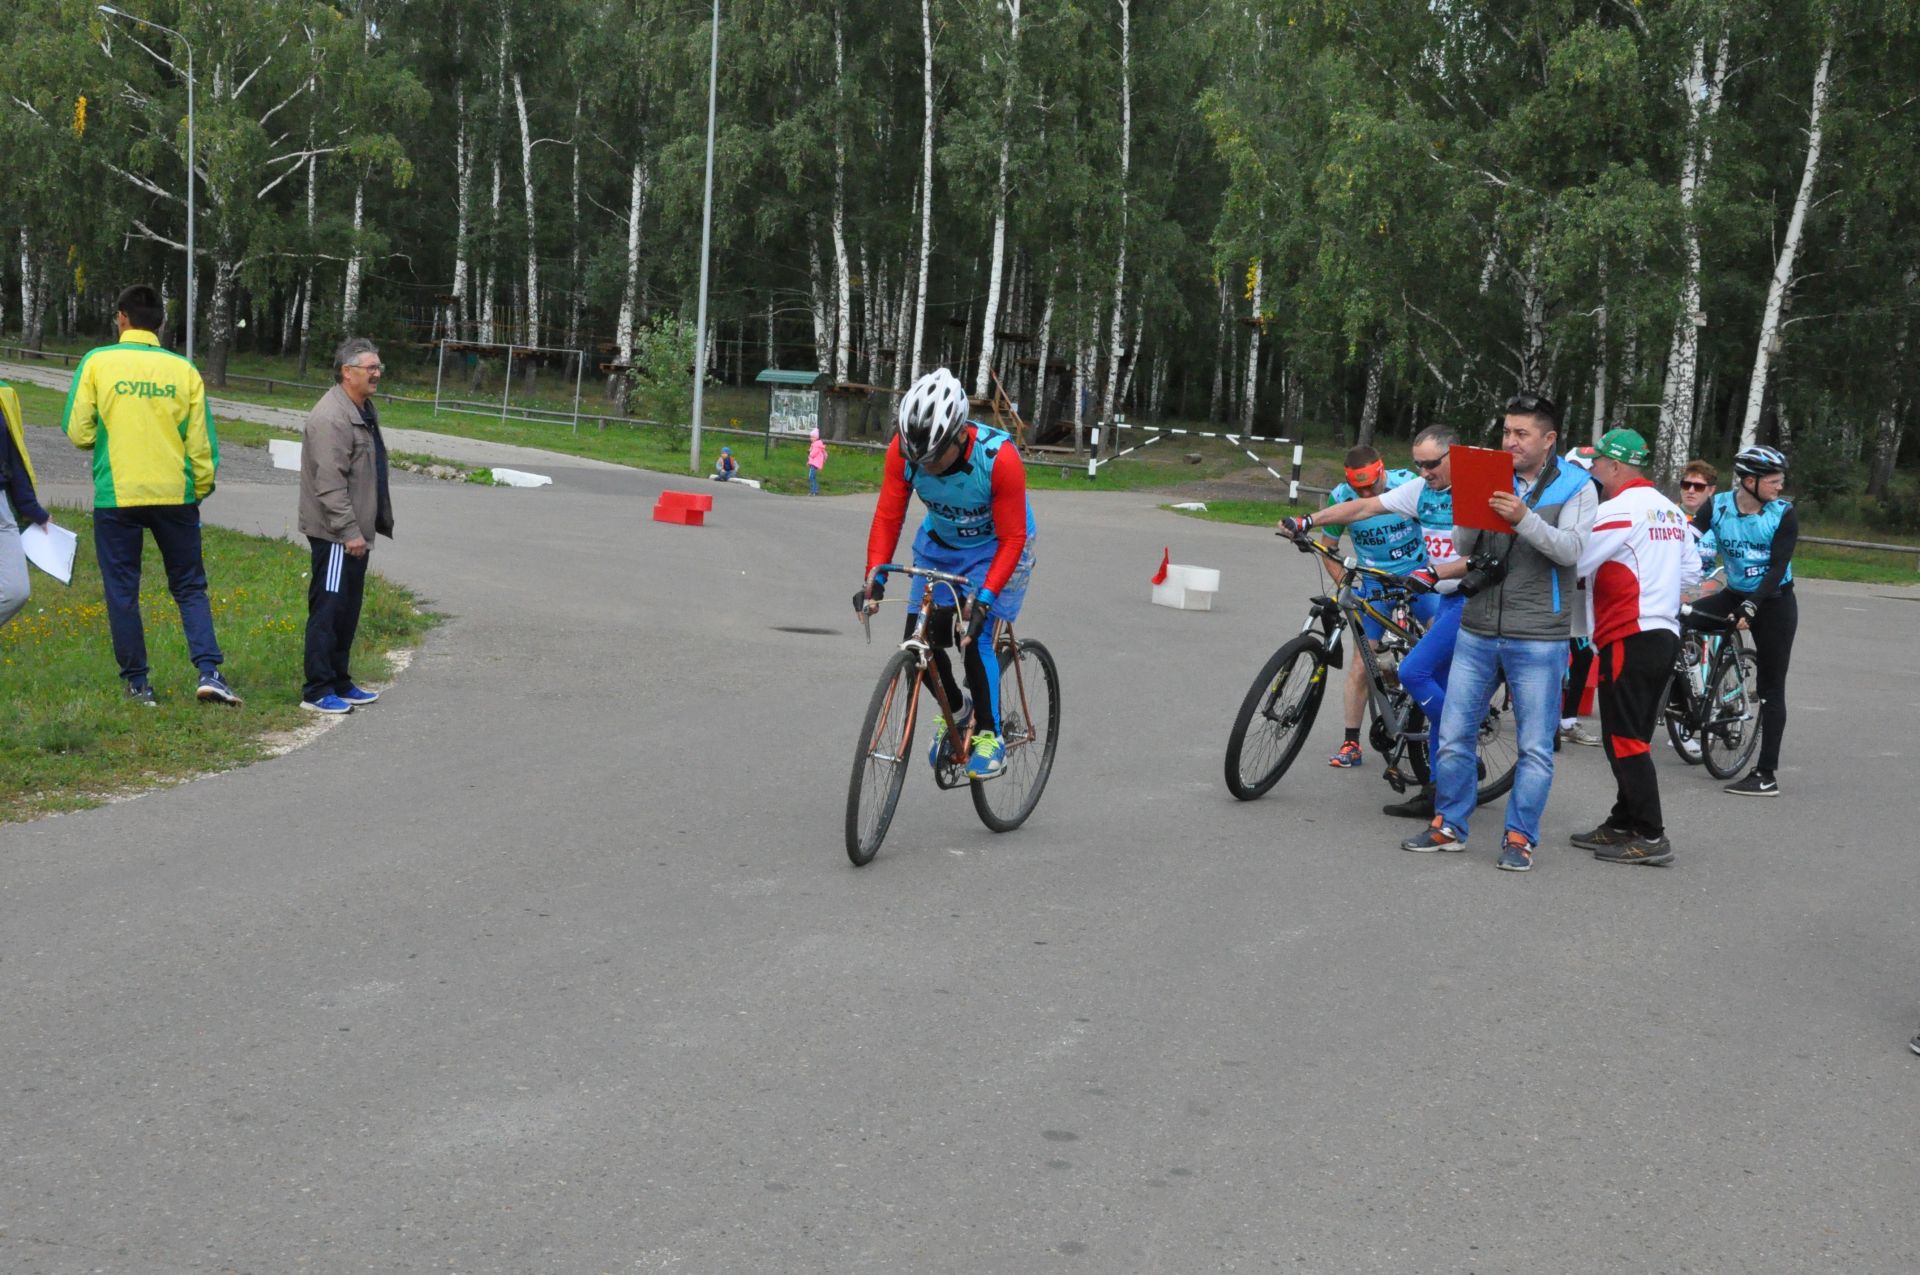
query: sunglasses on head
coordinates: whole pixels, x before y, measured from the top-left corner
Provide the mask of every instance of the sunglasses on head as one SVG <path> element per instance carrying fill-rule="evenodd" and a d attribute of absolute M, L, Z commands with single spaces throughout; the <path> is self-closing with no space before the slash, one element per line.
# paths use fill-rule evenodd
<path fill-rule="evenodd" d="M 1553 401 L 1543 396 L 1530 393 L 1520 393 L 1509 398 L 1505 405 L 1505 412 L 1509 414 L 1529 414 L 1543 416 L 1555 422 L 1559 421 L 1559 409 Z"/>
<path fill-rule="evenodd" d="M 1424 460 L 1417 458 L 1413 458 L 1413 464 L 1422 471 L 1431 472 L 1436 470 L 1446 460 L 1448 453 L 1444 452 L 1438 457 L 1431 460 Z"/>
<path fill-rule="evenodd" d="M 1697 490 L 1702 491 L 1711 489 L 1711 484 L 1704 481 L 1692 480 L 1683 480 L 1680 485 L 1685 490 L 1693 491 Z"/>

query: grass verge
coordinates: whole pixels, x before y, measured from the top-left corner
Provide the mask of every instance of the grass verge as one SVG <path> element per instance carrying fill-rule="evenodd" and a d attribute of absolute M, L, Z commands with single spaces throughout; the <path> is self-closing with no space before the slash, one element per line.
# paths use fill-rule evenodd
<path fill-rule="evenodd" d="M 1920 572 L 1913 569 L 1913 557 L 1895 555 L 1882 551 L 1858 550 L 1825 546 L 1803 546 L 1794 554 L 1793 567 L 1796 578 L 1825 579 L 1895 585 L 1920 585 Z M 1283 516 L 1311 510 L 1319 505 L 1291 505 L 1283 501 L 1208 501 L 1206 510 L 1177 510 L 1171 505 L 1161 506 L 1174 512 L 1209 521 L 1271 527 Z M 1805 530 L 1804 534 L 1843 536 L 1846 529 L 1827 529 L 1814 525 Z M 1914 555 L 1920 555 L 1920 546 L 1915 546 Z"/>
<path fill-rule="evenodd" d="M 243 765 L 267 755 L 263 737 L 308 723 L 313 715 L 300 708 L 308 554 L 292 544 L 207 526 L 202 533 L 215 626 L 226 660 L 222 671 L 246 702 L 236 709 L 200 704 L 193 695 L 197 680 L 157 551 L 149 539 L 144 560 L 141 603 L 158 709 L 144 709 L 125 701 L 112 651 L 87 512 L 56 506 L 54 520 L 80 536 L 73 585 L 65 586 L 34 569 L 29 606 L 0 632 L 0 670 L 7 692 L 0 700 L 0 820 L 13 821 L 98 805 L 113 795 L 173 784 L 195 775 Z M 371 573 L 358 638 L 356 676 L 377 682 L 389 674 L 384 652 L 413 645 L 439 618 L 423 611 L 410 593 Z"/>

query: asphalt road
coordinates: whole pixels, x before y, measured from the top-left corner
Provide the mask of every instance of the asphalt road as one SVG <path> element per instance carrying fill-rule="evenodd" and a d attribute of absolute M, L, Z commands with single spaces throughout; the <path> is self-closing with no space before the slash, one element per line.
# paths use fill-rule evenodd
<path fill-rule="evenodd" d="M 1738 800 L 1660 750 L 1676 867 L 1612 868 L 1563 845 L 1606 810 L 1611 785 L 1597 749 L 1563 754 L 1536 871 L 1496 872 L 1497 819 L 1482 818 L 1466 855 L 1405 855 L 1377 769 L 1329 771 L 1338 714 L 1327 712 L 1297 769 L 1265 801 L 1235 803 L 1219 777 L 1229 719 L 1262 658 L 1302 620 L 1309 566 L 1262 531 L 1181 520 L 1139 496 L 1039 493 L 1040 563 L 1021 632 L 1050 644 L 1063 672 L 1064 732 L 1051 787 L 1025 829 L 997 837 L 918 768 L 877 862 L 853 870 L 840 845 L 845 788 L 859 717 L 889 646 L 862 644 L 849 612 L 871 502 L 721 490 L 708 527 L 654 525 L 647 509 L 668 478 L 552 458 L 555 486 L 533 492 L 420 482 L 398 494 L 400 537 L 374 563 L 451 615 L 382 702 L 288 757 L 89 812 L 0 829 L 0 1269 L 10 1272 L 495 1272 L 1902 1271 L 1920 1266 L 1920 1063 L 1904 1044 L 1920 1021 L 1920 873 L 1899 796 L 1914 780 L 1915 592 L 1806 583 L 1781 800 Z M 1219 610 L 1181 614 L 1147 605 L 1147 577 L 1169 543 L 1176 559 L 1224 569 Z M 285 535 L 292 489 L 229 479 L 207 508 L 211 521 Z"/>

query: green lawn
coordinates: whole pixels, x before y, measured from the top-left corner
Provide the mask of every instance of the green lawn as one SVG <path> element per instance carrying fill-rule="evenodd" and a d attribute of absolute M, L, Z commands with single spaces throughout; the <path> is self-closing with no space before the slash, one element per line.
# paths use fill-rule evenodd
<path fill-rule="evenodd" d="M 197 680 L 157 551 L 149 540 L 144 565 L 141 604 L 159 708 L 147 709 L 125 702 L 112 651 L 87 512 L 56 506 L 54 520 L 79 534 L 79 555 L 71 587 L 32 571 L 33 595 L 24 611 L 0 631 L 0 674 L 7 692 L 0 699 L 0 820 L 17 820 L 97 805 L 108 795 L 177 782 L 192 775 L 241 765 L 263 756 L 262 736 L 309 722 L 313 715 L 299 707 L 309 556 L 291 543 L 206 527 L 203 538 L 216 631 L 227 661 L 222 672 L 246 701 L 238 709 L 198 703 L 193 694 Z M 434 621 L 409 593 L 371 574 L 358 639 L 356 677 L 378 682 L 388 675 L 385 651 L 414 645 Z"/>

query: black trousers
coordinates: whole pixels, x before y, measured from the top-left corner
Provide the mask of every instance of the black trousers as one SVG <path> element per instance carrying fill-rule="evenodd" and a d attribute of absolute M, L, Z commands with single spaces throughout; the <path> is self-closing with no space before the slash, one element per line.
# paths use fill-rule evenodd
<path fill-rule="evenodd" d="M 1650 754 L 1651 741 L 1661 713 L 1664 690 L 1680 645 L 1678 635 L 1661 630 L 1634 634 L 1598 649 L 1599 673 L 1597 697 L 1604 747 L 1616 780 L 1617 799 L 1607 821 L 1608 826 L 1651 839 L 1664 835 L 1664 825 L 1657 776 Z"/>
<path fill-rule="evenodd" d="M 1574 639 L 1570 644 L 1570 658 L 1568 674 L 1564 682 L 1560 715 L 1562 719 L 1579 717 L 1579 706 L 1595 656 L 1591 642 L 1583 639 Z"/>
<path fill-rule="evenodd" d="M 314 701 L 326 695 L 343 693 L 351 687 L 350 652 L 361 614 L 365 579 L 370 553 L 349 556 L 341 543 L 309 537 L 312 557 L 308 595 L 309 611 L 306 631 L 303 700 Z"/>
<path fill-rule="evenodd" d="M 1758 612 L 1748 627 L 1753 640 L 1760 705 L 1761 742 L 1755 769 L 1771 775 L 1777 766 L 1787 713 L 1785 687 L 1798 621 L 1798 606 L 1791 584 L 1759 604 Z M 1693 604 L 1696 610 L 1728 617 L 1747 596 L 1731 589 L 1724 589 Z"/>

